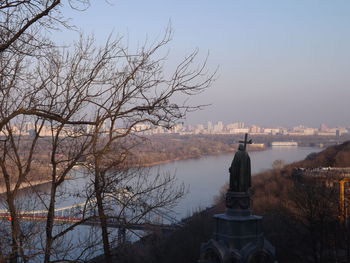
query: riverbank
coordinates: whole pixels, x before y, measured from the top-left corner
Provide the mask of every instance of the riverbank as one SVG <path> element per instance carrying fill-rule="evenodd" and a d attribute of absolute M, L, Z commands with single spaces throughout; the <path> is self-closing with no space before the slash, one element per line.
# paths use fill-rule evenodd
<path fill-rule="evenodd" d="M 197 159 L 209 156 L 216 156 L 231 153 L 233 155 L 236 150 L 238 145 L 233 143 L 233 140 L 227 137 L 209 136 L 152 136 L 144 143 L 139 145 L 131 152 L 132 156 L 128 163 L 138 163 L 140 167 L 150 167 L 169 163 L 182 160 Z M 251 152 L 264 151 L 268 148 L 263 144 L 253 144 L 251 145 L 247 145 L 247 151 Z"/>
<path fill-rule="evenodd" d="M 178 161 L 195 159 L 199 159 L 204 157 L 213 156 L 219 156 L 219 155 L 231 153 L 231 151 L 224 151 L 226 152 L 222 152 L 213 154 L 202 155 L 192 156 L 184 156 L 171 159 L 160 161 L 156 161 L 140 165 L 140 167 L 151 167 L 166 164 Z"/>
<path fill-rule="evenodd" d="M 26 189 L 38 187 L 51 183 L 51 180 L 45 179 L 47 180 L 37 180 L 30 182 L 26 182 L 22 183 L 20 187 L 19 186 L 19 190 L 26 190 Z M 4 195 L 5 194 L 7 190 L 6 191 L 6 186 L 0 186 L 0 197 Z M 73 178 L 72 176 L 66 176 L 66 180 L 69 180 Z M 11 187 L 12 190 L 16 184 L 12 184 Z"/>
<path fill-rule="evenodd" d="M 163 165 L 150 168 L 149 175 L 150 180 L 155 175 L 160 174 L 165 174 L 176 175 L 177 180 L 174 187 L 183 183 L 188 190 L 188 194 L 184 198 L 180 200 L 177 206 L 173 208 L 175 217 L 179 220 L 191 214 L 195 211 L 212 205 L 214 196 L 217 196 L 223 186 L 228 179 L 228 169 L 233 157 L 233 150 L 221 154 L 203 155 L 199 157 L 167 163 Z M 261 152 L 256 151 L 254 152 L 249 150 L 252 162 L 252 173 L 264 169 L 271 168 L 271 163 L 276 159 L 283 159 L 287 163 L 296 160 L 302 159 L 310 153 L 319 150 L 316 148 L 304 149 L 304 147 L 295 147 L 297 148 L 277 149 L 268 148 Z M 61 186 L 69 191 L 73 188 L 75 193 L 82 192 L 85 180 L 89 180 L 88 177 L 81 174 L 77 180 L 67 181 Z M 79 202 L 73 194 L 64 198 L 63 203 L 57 202 L 57 207 L 62 207 Z M 30 189 L 22 196 L 26 200 L 30 198 Z M 183 232 L 191 232 L 191 228 L 185 228 Z M 198 237 L 199 231 L 192 235 Z M 77 231 L 72 236 L 78 237 Z M 76 172 L 81 171 L 78 167 Z M 191 157 L 186 154 L 186 158 Z M 168 210 L 167 214 L 171 214 Z M 209 216 L 209 221 L 212 219 Z"/>
<path fill-rule="evenodd" d="M 305 160 L 292 163 L 282 168 L 266 170 L 254 177 L 252 181 L 252 202 L 254 213 L 264 217 L 263 226 L 265 236 L 276 248 L 278 262 L 292 263 L 299 262 L 301 257 L 311 259 L 321 255 L 325 259 L 321 262 L 333 262 L 336 258 L 340 262 L 345 262 L 346 236 L 349 232 L 339 232 L 338 213 L 334 210 L 337 206 L 337 196 L 328 194 L 336 193 L 328 186 L 324 186 L 317 181 L 313 182 L 309 181 L 298 185 L 292 178 L 293 167 L 310 167 L 329 166 L 350 167 L 350 141 L 349 143 L 332 147 L 321 152 L 310 155 L 311 151 L 305 156 Z M 128 243 L 118 249 L 114 249 L 112 254 L 121 262 L 130 262 L 134 263 L 159 261 L 164 263 L 181 262 L 196 262 L 199 257 L 199 250 L 200 244 L 208 241 L 212 236 L 214 225 L 213 214 L 223 213 L 225 209 L 224 200 L 224 195 L 220 195 L 216 203 L 209 208 L 195 213 L 182 221 L 183 226 L 170 235 L 162 235 L 158 233 L 148 236 L 136 243 Z M 205 162 L 197 163 L 196 169 L 202 169 L 198 172 L 202 176 L 202 171 L 207 171 L 213 164 L 208 163 L 208 157 Z M 97 263 L 104 262 L 103 255 L 91 261 Z M 253 165 L 258 164 L 257 156 L 251 156 Z M 215 167 L 216 175 L 220 173 L 221 166 Z M 276 155 L 282 157 L 283 153 L 279 148 Z M 201 187 L 201 193 L 207 196 L 208 192 Z M 292 152 L 303 147 L 292 149 L 285 149 Z M 330 250 L 331 254 L 322 253 Z M 327 242 L 333 239 L 337 242 Z M 219 163 L 217 159 L 212 159 L 217 163 Z M 310 219 L 313 224 L 309 225 Z M 200 180 L 203 185 L 204 180 Z"/>
<path fill-rule="evenodd" d="M 38 180 L 36 181 L 30 182 L 26 182 L 22 183 L 20 187 L 19 186 L 19 190 L 23 190 L 32 187 L 34 187 L 46 184 L 51 182 L 51 180 Z M 0 186 L 0 196 L 5 194 L 7 190 L 6 191 L 6 186 Z M 11 187 L 12 190 L 15 186 L 15 184 L 12 184 Z"/>
<path fill-rule="evenodd" d="M 181 156 L 174 158 L 165 160 L 149 162 L 150 163 L 141 164 L 140 167 L 151 167 L 161 165 L 178 161 L 196 159 L 198 159 L 211 156 L 217 156 L 232 153 L 232 157 L 237 149 L 235 148 L 230 149 L 232 150 L 227 150 L 218 152 L 205 154 L 197 155 L 189 155 Z M 253 147 L 248 150 L 250 152 L 259 152 L 267 150 L 267 147 L 263 147 L 263 148 L 259 146 L 255 148 Z"/>

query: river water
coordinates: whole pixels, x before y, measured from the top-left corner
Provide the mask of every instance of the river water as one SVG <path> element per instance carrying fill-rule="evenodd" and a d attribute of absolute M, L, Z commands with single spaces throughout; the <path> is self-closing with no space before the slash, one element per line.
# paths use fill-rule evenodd
<path fill-rule="evenodd" d="M 182 218 L 187 216 L 198 210 L 212 205 L 214 197 L 218 195 L 222 187 L 228 182 L 229 178 L 228 168 L 230 167 L 234 154 L 233 153 L 214 156 L 207 156 L 196 159 L 181 160 L 155 167 L 151 170 L 152 173 L 163 172 L 175 173 L 179 182 L 183 182 L 189 190 L 185 196 L 174 209 L 177 218 Z M 321 151 L 323 148 L 309 147 L 280 147 L 278 148 L 269 148 L 265 151 L 251 152 L 249 154 L 251 158 L 251 167 L 253 175 L 262 171 L 272 168 L 272 163 L 276 160 L 283 160 L 286 164 L 301 160 L 311 153 Z"/>
<path fill-rule="evenodd" d="M 174 209 L 174 216 L 178 219 L 184 218 L 194 212 L 212 205 L 214 197 L 218 195 L 222 187 L 228 182 L 229 174 L 228 169 L 231 164 L 234 153 L 215 156 L 207 156 L 196 159 L 181 160 L 170 163 L 164 164 L 150 168 L 150 176 L 155 175 L 158 173 L 166 173 L 175 174 L 177 179 L 177 183 L 184 183 L 189 192 L 179 202 Z M 282 160 L 287 163 L 303 159 L 309 154 L 315 152 L 319 152 L 322 148 L 308 147 L 295 147 L 291 148 L 268 148 L 267 150 L 259 152 L 250 152 L 252 173 L 253 174 L 272 168 L 272 163 L 276 160 Z M 75 173 L 76 180 L 69 180 L 65 182 L 64 188 L 64 192 L 71 191 L 75 192 L 85 186 L 87 181 L 82 171 L 77 170 Z M 76 230 L 69 232 L 67 238 L 75 243 L 84 235 L 88 235 L 91 231 L 98 235 L 99 229 L 94 230 L 90 227 L 86 226 L 79 226 Z M 77 196 L 72 195 L 59 198 L 60 199 L 57 203 L 57 208 L 80 202 Z M 30 202 L 34 194 L 27 190 L 23 192 L 23 201 Z M 101 253 L 101 247 L 94 247 L 90 256 L 95 256 Z M 81 252 L 78 248 L 71 252 L 72 259 Z M 40 188 L 45 188 L 45 186 L 40 186 Z"/>
<path fill-rule="evenodd" d="M 182 198 L 174 209 L 174 216 L 178 219 L 185 217 L 200 209 L 205 208 L 213 204 L 214 197 L 218 195 L 223 187 L 228 181 L 229 177 L 228 169 L 232 161 L 234 153 L 213 156 L 205 156 L 200 158 L 175 161 L 170 163 L 155 166 L 150 168 L 150 174 L 151 178 L 159 173 L 169 173 L 176 176 L 178 185 L 182 183 L 185 185 L 187 194 Z M 282 147 L 280 148 L 269 148 L 263 151 L 250 152 L 252 173 L 253 175 L 262 171 L 272 168 L 272 163 L 276 160 L 282 160 L 285 164 L 304 159 L 309 153 L 318 152 L 323 148 L 313 147 Z M 73 178 L 76 180 L 66 180 L 60 190 L 66 194 L 59 197 L 56 204 L 57 208 L 69 206 L 84 201 L 84 199 L 79 200 L 75 193 L 83 191 L 90 179 L 85 176 L 83 171 L 75 170 Z M 31 196 L 34 198 L 34 194 L 30 192 L 30 189 L 24 189 L 22 194 L 25 200 L 21 200 L 29 203 L 33 202 Z M 41 190 L 47 189 L 47 186 L 44 185 L 35 187 Z M 0 207 L 4 208 L 4 200 L 2 200 Z M 35 204 L 31 205 L 27 204 L 28 207 L 35 207 Z M 43 207 L 36 207 L 38 209 L 46 209 Z M 0 201 L 5 196 L 0 197 Z"/>

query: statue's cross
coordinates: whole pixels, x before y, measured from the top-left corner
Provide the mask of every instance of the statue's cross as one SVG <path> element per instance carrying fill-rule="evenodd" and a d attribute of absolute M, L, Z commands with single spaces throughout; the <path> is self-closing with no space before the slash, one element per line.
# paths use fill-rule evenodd
<path fill-rule="evenodd" d="M 252 139 L 248 140 L 250 141 L 247 140 L 248 136 L 248 132 L 247 134 L 246 132 L 244 141 L 239 141 L 239 143 L 243 143 L 244 145 L 244 152 L 246 149 L 246 145 L 248 144 L 252 144 Z"/>

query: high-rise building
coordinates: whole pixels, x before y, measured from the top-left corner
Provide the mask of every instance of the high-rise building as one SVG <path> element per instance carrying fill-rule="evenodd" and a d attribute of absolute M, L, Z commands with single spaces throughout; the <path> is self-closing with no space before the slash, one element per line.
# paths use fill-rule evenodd
<path fill-rule="evenodd" d="M 211 121 L 208 121 L 207 124 L 207 129 L 208 133 L 212 133 L 213 131 L 213 126 Z"/>
<path fill-rule="evenodd" d="M 241 129 L 245 127 L 245 124 L 242 122 L 234 122 L 236 123 L 232 123 L 227 125 L 227 129 Z"/>
<path fill-rule="evenodd" d="M 222 121 L 219 121 L 214 127 L 214 132 L 217 133 L 222 133 L 223 131 L 224 126 Z"/>
<path fill-rule="evenodd" d="M 253 124 L 250 128 L 250 133 L 260 133 L 262 129 L 261 127 L 254 125 Z"/>
<path fill-rule="evenodd" d="M 323 123 L 323 124 L 320 125 L 320 131 L 323 132 L 327 132 L 329 129 L 327 125 Z"/>

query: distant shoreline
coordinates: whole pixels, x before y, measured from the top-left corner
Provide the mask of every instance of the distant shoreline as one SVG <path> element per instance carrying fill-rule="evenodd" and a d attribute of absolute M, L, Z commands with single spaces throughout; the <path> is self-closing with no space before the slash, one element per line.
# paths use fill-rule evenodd
<path fill-rule="evenodd" d="M 233 155 L 236 150 L 237 149 L 233 149 L 229 151 L 224 151 L 217 153 L 213 153 L 193 156 L 188 156 L 176 157 L 176 158 L 159 161 L 152 162 L 143 164 L 141 164 L 137 167 L 141 168 L 152 167 L 170 163 L 178 161 L 196 159 L 209 156 L 217 156 L 219 155 L 232 153 Z M 38 180 L 30 183 L 26 182 L 22 184 L 19 190 L 23 190 L 27 189 L 31 187 L 35 187 L 50 183 L 52 181 L 50 180 L 44 180 L 40 181 Z M 1 186 L 0 189 L 0 197 L 6 194 L 6 186 Z M 256 149 L 250 149 L 250 152 L 263 151 L 264 151 L 268 148 L 258 148 L 260 149 L 254 148 Z M 71 177 L 67 177 L 68 180 Z"/>
<path fill-rule="evenodd" d="M 183 160 L 198 159 L 203 157 L 212 156 L 217 156 L 219 155 L 233 153 L 232 158 L 234 154 L 236 150 L 237 149 L 233 149 L 229 151 L 224 151 L 217 153 L 212 153 L 200 155 L 192 156 L 186 156 L 178 157 L 171 159 L 166 160 L 158 161 L 142 164 L 139 165 L 139 167 L 150 167 L 165 164 Z M 269 149 L 266 147 L 264 148 L 260 148 L 250 149 L 249 152 L 266 151 L 264 150 Z"/>
<path fill-rule="evenodd" d="M 36 187 L 51 183 L 51 180 L 38 180 L 33 182 L 27 183 L 29 182 L 22 183 L 20 187 L 19 186 L 19 190 L 23 190 L 27 189 L 31 187 Z M 0 189 L 0 197 L 6 194 L 6 186 L 1 186 Z M 67 180 L 71 179 L 73 177 L 71 176 L 67 176 L 66 179 Z"/>
<path fill-rule="evenodd" d="M 22 183 L 20 187 L 19 186 L 19 190 L 23 190 L 31 187 L 34 187 L 49 183 L 52 181 L 50 180 L 42 180 L 38 181 L 35 181 L 30 183 L 26 182 Z M 0 189 L 0 196 L 4 195 L 6 192 L 6 186 L 1 186 Z"/>

